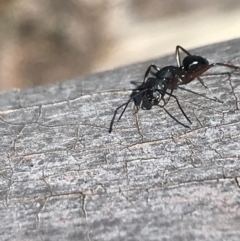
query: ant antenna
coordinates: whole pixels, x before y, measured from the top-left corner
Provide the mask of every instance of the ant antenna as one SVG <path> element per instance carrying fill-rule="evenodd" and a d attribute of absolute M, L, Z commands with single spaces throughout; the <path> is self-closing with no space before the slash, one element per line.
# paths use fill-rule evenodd
<path fill-rule="evenodd" d="M 125 106 L 118 119 L 117 122 L 119 122 L 122 116 L 126 110 L 127 107 L 131 101 L 139 95 L 147 91 L 147 89 L 145 89 L 141 91 L 135 95 L 131 97 L 130 98 L 127 102 L 119 106 L 115 109 L 113 117 L 110 123 L 109 133 L 113 132 L 112 131 L 113 124 L 118 111 L 118 110 L 124 106 Z"/>

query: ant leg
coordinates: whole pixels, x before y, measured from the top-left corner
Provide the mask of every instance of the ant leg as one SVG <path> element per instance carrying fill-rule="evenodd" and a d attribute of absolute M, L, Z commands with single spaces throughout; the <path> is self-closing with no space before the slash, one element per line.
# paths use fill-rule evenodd
<path fill-rule="evenodd" d="M 109 133 L 113 132 L 112 131 L 113 124 L 118 111 L 118 110 L 124 106 L 125 106 L 122 112 L 117 121 L 117 122 L 120 121 L 121 118 L 130 102 L 136 97 L 141 94 L 147 91 L 147 89 L 146 89 L 142 91 L 141 91 L 135 95 L 130 98 L 127 102 L 121 105 L 115 109 L 113 117 L 110 123 Z"/>
<path fill-rule="evenodd" d="M 169 101 L 171 97 L 174 90 L 173 88 L 172 88 L 170 93 L 165 92 L 168 96 L 169 94 L 169 97 L 166 102 L 164 99 L 164 105 L 166 105 Z"/>
<path fill-rule="evenodd" d="M 166 92 L 165 94 L 169 95 L 175 99 L 178 105 L 178 106 L 180 109 L 182 113 L 191 125 L 192 123 L 190 119 L 189 119 L 183 110 L 179 102 L 177 97 L 176 96 Z"/>
<path fill-rule="evenodd" d="M 117 115 L 117 111 L 125 105 L 126 105 L 129 103 L 127 102 L 121 105 L 115 109 L 113 117 L 110 123 L 109 133 L 113 132 L 112 131 L 113 124 L 116 116 Z"/>
<path fill-rule="evenodd" d="M 139 107 L 135 105 L 136 110 L 135 111 L 133 114 L 136 115 L 138 113 L 139 109 Z"/>
<path fill-rule="evenodd" d="M 192 72 L 188 73 L 185 74 L 184 79 L 183 77 L 181 83 L 178 84 L 180 85 L 187 84 L 194 80 L 196 77 L 204 87 L 207 88 L 207 87 L 204 83 L 200 78 L 201 75 L 215 65 L 211 64 L 209 65 L 207 65 L 203 67 L 196 72 Z"/>
<path fill-rule="evenodd" d="M 160 68 L 153 64 L 151 64 L 146 71 L 144 77 L 143 83 L 145 83 L 147 78 L 149 74 L 152 70 L 153 69 L 156 71 L 160 71 Z"/>
<path fill-rule="evenodd" d="M 200 77 L 197 77 L 197 78 L 200 82 L 205 88 L 205 89 L 209 90 L 208 91 L 213 97 L 217 102 L 222 103 L 224 102 L 220 100 L 219 100 L 213 93 L 205 84 L 203 81 Z"/>
<path fill-rule="evenodd" d="M 228 78 L 225 80 L 229 80 L 231 77 L 231 73 L 229 72 L 222 72 L 218 73 L 214 73 L 210 74 L 212 73 L 206 74 L 205 73 L 203 77 L 212 76 L 217 76 L 228 75 Z"/>
<path fill-rule="evenodd" d="M 212 91 L 208 88 L 200 77 L 197 77 L 197 78 L 200 82 L 205 88 L 205 89 L 209 90 L 208 91 L 214 98 L 217 102 L 224 103 L 216 97 L 214 95 Z"/>
<path fill-rule="evenodd" d="M 192 93 L 200 96 L 210 100 L 212 101 L 216 101 L 222 103 L 224 102 L 222 101 L 220 101 L 216 99 L 212 99 L 202 94 L 200 94 L 194 91 L 187 89 L 186 89 L 182 87 L 178 86 L 179 89 Z"/>
<path fill-rule="evenodd" d="M 178 123 L 186 128 L 190 128 L 190 127 L 184 124 L 178 120 L 171 114 L 170 113 L 170 112 L 166 110 L 167 109 L 163 107 L 163 108 L 168 115 Z M 160 107 L 160 106 L 159 105 L 159 107 Z"/>
<path fill-rule="evenodd" d="M 180 55 L 180 48 L 186 55 L 190 56 L 191 54 L 186 50 L 182 47 L 178 45 L 177 44 L 175 54 L 178 67 L 182 67 Z"/>
<path fill-rule="evenodd" d="M 226 67 L 240 70 L 240 67 L 230 64 L 220 63 L 215 63 L 211 65 L 216 66 L 217 65 L 218 66 L 222 66 Z"/>
<path fill-rule="evenodd" d="M 125 103 L 125 106 L 117 121 L 118 122 L 119 122 L 122 116 L 126 110 L 126 109 L 131 101 L 132 99 L 131 97 L 128 102 Z M 124 106 L 123 104 L 121 107 Z"/>
<path fill-rule="evenodd" d="M 180 52 L 179 49 L 180 49 L 187 55 L 191 56 L 190 52 L 183 48 L 182 46 L 178 45 L 176 47 L 176 51 Z"/>
<path fill-rule="evenodd" d="M 142 91 L 141 91 L 135 95 L 130 98 L 126 103 L 121 106 L 121 107 L 125 105 L 125 106 L 122 112 L 117 121 L 118 122 L 119 122 L 127 107 L 131 101 L 139 95 L 147 91 L 147 89 L 146 89 Z"/>
<path fill-rule="evenodd" d="M 214 95 L 209 88 L 205 85 L 203 81 L 200 77 L 201 73 L 202 74 L 211 68 L 217 65 L 218 66 L 222 66 L 230 68 L 239 69 L 240 69 L 240 67 L 235 66 L 230 64 L 218 63 L 212 63 L 214 64 L 210 64 L 205 66 L 198 71 L 194 73 L 191 73 L 187 74 L 187 78 L 191 79 L 190 80 L 189 82 L 195 78 L 197 78 L 204 87 L 214 96 Z M 213 97 L 217 100 L 221 102 L 220 100 L 219 100 L 215 97 Z"/>
<path fill-rule="evenodd" d="M 187 74 L 187 78 L 192 79 L 193 81 L 193 79 L 198 77 L 211 68 L 215 66 L 222 66 L 235 69 L 240 69 L 240 67 L 229 64 L 219 63 L 213 63 L 208 65 L 207 65 L 203 67 L 199 70 L 198 71 L 193 73 L 189 73 Z"/>
<path fill-rule="evenodd" d="M 153 69 L 157 72 L 160 71 L 160 68 L 153 64 L 151 64 L 147 69 L 144 76 L 142 84 L 144 84 L 146 81 L 150 72 L 152 72 L 152 68 Z M 137 82 L 133 81 L 131 81 L 132 84 L 137 85 Z"/>

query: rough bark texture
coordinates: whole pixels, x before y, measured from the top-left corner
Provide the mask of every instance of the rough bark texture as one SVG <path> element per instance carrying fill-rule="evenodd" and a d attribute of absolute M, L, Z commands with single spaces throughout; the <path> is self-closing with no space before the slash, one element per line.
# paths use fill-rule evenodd
<path fill-rule="evenodd" d="M 193 122 L 190 130 L 178 124 L 161 109 L 156 107 L 148 111 L 140 110 L 138 116 L 133 114 L 133 105 L 129 107 L 120 122 L 114 125 L 113 133 L 109 134 L 108 129 L 115 108 L 126 101 L 131 92 L 123 89 L 133 88 L 129 81 L 141 81 L 144 73 L 150 62 L 128 66 L 84 78 L 61 82 L 46 86 L 0 94 L 0 236 L 0 240 L 78 240 L 87 241 L 112 240 L 137 241 L 168 240 L 234 240 L 238 241 L 240 236 L 240 117 L 239 105 L 240 91 L 240 72 L 218 67 L 212 69 L 209 73 L 231 72 L 231 76 L 225 75 L 210 75 L 203 79 L 215 96 L 225 102 L 221 104 L 182 90 L 175 91 L 183 108 Z M 201 48 L 190 52 L 204 56 L 211 62 L 230 62 L 240 66 L 240 39 Z M 187 125 L 173 98 L 167 105 L 167 110 Z M 170 56 L 152 61 L 160 66 L 175 64 L 174 54 Z M 197 80 L 187 86 L 188 88 L 211 97 Z"/>

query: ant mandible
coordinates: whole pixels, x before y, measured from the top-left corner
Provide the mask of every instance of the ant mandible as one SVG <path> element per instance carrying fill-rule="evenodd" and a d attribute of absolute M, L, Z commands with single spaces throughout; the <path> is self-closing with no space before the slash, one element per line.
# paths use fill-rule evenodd
<path fill-rule="evenodd" d="M 123 107 L 124 108 L 119 117 L 117 123 L 121 118 L 130 102 L 134 101 L 135 105 L 137 108 L 136 114 L 140 108 L 147 109 L 151 109 L 155 105 L 163 108 L 169 116 L 175 120 L 178 123 L 187 128 L 190 127 L 179 121 L 166 110 L 165 106 L 171 97 L 175 99 L 182 113 L 190 124 L 192 123 L 183 110 L 176 96 L 172 94 L 175 87 L 179 81 L 179 76 L 183 75 L 185 72 L 178 67 L 172 66 L 167 66 L 161 69 L 160 69 L 155 65 L 151 64 L 148 68 L 145 74 L 144 79 L 141 85 L 134 89 L 128 101 L 116 108 L 112 119 L 110 124 L 109 133 L 111 133 L 115 118 L 119 109 Z M 166 94 L 169 97 L 167 101 L 164 98 Z M 152 69 L 156 70 L 155 74 L 152 73 Z M 154 76 L 148 77 L 150 72 Z M 171 89 L 170 94 L 166 89 Z M 163 105 L 160 105 L 160 101 L 163 101 Z"/>

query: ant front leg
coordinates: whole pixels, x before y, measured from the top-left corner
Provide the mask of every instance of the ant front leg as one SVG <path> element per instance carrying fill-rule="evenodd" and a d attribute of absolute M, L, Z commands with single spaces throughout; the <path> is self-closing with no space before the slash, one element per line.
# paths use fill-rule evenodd
<path fill-rule="evenodd" d="M 160 68 L 153 64 L 151 64 L 146 71 L 144 77 L 143 83 L 145 83 L 147 78 L 148 78 L 149 73 L 153 70 L 151 69 L 153 69 L 158 72 L 159 70 L 160 72 Z"/>
<path fill-rule="evenodd" d="M 146 93 L 147 89 L 145 89 L 139 92 L 134 95 L 132 95 L 128 101 L 120 106 L 116 109 L 114 115 L 114 119 L 115 119 L 116 114 L 118 109 L 119 109 L 124 106 L 125 106 L 117 121 L 118 123 L 126 110 L 130 102 L 136 98 L 137 96 L 142 95 L 145 91 Z M 113 123 L 114 120 L 113 120 L 111 123 Z M 112 124 L 110 125 L 112 126 Z"/>
<path fill-rule="evenodd" d="M 115 118 L 117 114 L 118 110 L 124 106 L 127 106 L 129 101 L 119 106 L 115 109 L 114 114 L 110 123 L 109 132 L 110 134 L 112 132 L 112 128 L 115 120 Z M 125 112 L 125 109 L 124 110 Z"/>

